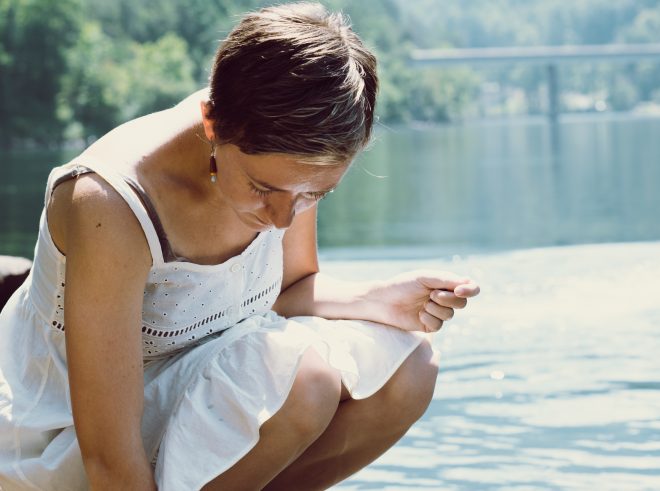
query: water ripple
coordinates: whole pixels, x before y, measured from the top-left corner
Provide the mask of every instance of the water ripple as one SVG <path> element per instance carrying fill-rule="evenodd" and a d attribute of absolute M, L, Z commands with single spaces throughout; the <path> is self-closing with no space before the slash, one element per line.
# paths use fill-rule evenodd
<path fill-rule="evenodd" d="M 467 312 L 461 313 L 436 336 L 435 344 L 442 352 L 441 370 L 433 401 L 426 414 L 394 448 L 336 489 L 531 490 L 660 490 L 660 357 L 660 338 L 657 334 L 660 323 L 660 243 L 560 248 L 478 257 L 461 261 L 462 273 L 480 272 L 485 294 Z M 437 268 L 456 270 L 455 265 L 434 263 Z M 623 285 L 612 295 L 611 284 Z"/>

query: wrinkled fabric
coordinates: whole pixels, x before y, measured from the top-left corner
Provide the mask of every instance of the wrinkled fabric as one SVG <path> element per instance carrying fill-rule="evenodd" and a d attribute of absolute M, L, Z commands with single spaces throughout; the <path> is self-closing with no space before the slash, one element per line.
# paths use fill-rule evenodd
<path fill-rule="evenodd" d="M 127 187 L 120 174 L 107 168 L 93 167 L 126 199 L 142 225 L 152 254 L 153 264 L 145 295 L 142 324 L 144 360 L 144 409 L 142 432 L 145 449 L 153 465 L 159 491 L 188 491 L 197 489 L 232 466 L 258 442 L 260 426 L 277 412 L 286 400 L 305 351 L 312 349 L 341 374 L 342 380 L 354 399 L 366 398 L 381 388 L 425 336 L 365 321 L 327 320 L 314 317 L 281 318 L 270 309 L 279 291 L 282 274 L 282 231 L 262 232 L 244 252 L 220 265 L 206 266 L 182 262 L 163 262 L 158 236 L 147 213 L 136 194 Z M 33 267 L 24 284 L 14 293 L 0 314 L 0 488 L 4 491 L 34 490 L 53 491 L 80 491 L 89 489 L 73 424 L 68 381 L 64 324 L 65 258 L 53 244 L 43 212 Z M 46 189 L 46 204 L 56 175 L 68 169 L 55 168 Z M 185 299 L 196 294 L 196 303 Z M 182 312 L 184 304 L 193 310 Z"/>

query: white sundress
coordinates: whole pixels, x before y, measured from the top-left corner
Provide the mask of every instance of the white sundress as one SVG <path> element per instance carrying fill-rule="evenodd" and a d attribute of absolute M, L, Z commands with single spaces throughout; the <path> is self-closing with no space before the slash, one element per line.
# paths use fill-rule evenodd
<path fill-rule="evenodd" d="M 303 353 L 311 346 L 339 373 L 353 399 L 364 399 L 380 389 L 425 336 L 366 321 L 328 320 L 315 317 L 282 318 L 271 310 L 282 285 L 282 231 L 273 229 L 260 233 L 242 253 L 219 265 L 201 265 L 162 256 L 169 246 L 148 199 L 127 176 L 108 166 L 84 160 L 84 155 L 51 171 L 46 190 L 46 205 L 55 184 L 65 176 L 92 171 L 102 177 L 125 199 L 140 222 L 148 242 L 153 263 L 144 292 L 142 323 L 145 398 L 142 432 L 145 449 L 153 465 L 159 491 L 195 491 L 233 465 L 258 442 L 260 426 L 277 412 L 287 398 Z M 67 374 L 63 301 L 65 289 L 65 257 L 57 250 L 51 238 L 43 209 L 32 272 L 0 313 L 0 488 L 4 491 L 31 490 L 76 491 L 89 489 L 73 424 Z"/>

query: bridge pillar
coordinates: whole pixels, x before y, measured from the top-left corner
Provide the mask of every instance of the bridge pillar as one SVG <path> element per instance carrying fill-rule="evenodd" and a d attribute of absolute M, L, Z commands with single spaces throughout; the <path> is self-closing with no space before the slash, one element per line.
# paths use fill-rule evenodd
<path fill-rule="evenodd" d="M 552 63 L 547 65 L 548 89 L 548 115 L 551 123 L 556 123 L 559 115 L 559 101 L 557 71 L 557 65 Z"/>

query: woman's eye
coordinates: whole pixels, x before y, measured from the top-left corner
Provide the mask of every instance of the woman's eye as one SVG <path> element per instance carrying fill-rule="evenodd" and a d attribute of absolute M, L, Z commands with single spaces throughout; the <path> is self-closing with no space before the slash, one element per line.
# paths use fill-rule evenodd
<path fill-rule="evenodd" d="M 253 192 L 259 196 L 264 197 L 268 195 L 272 192 L 271 190 L 263 189 L 256 187 L 253 183 L 249 183 L 252 191 Z"/>
<path fill-rule="evenodd" d="M 318 201 L 326 197 L 328 193 L 329 192 L 318 192 L 316 193 L 303 193 L 303 197 L 306 199 L 314 200 Z"/>

